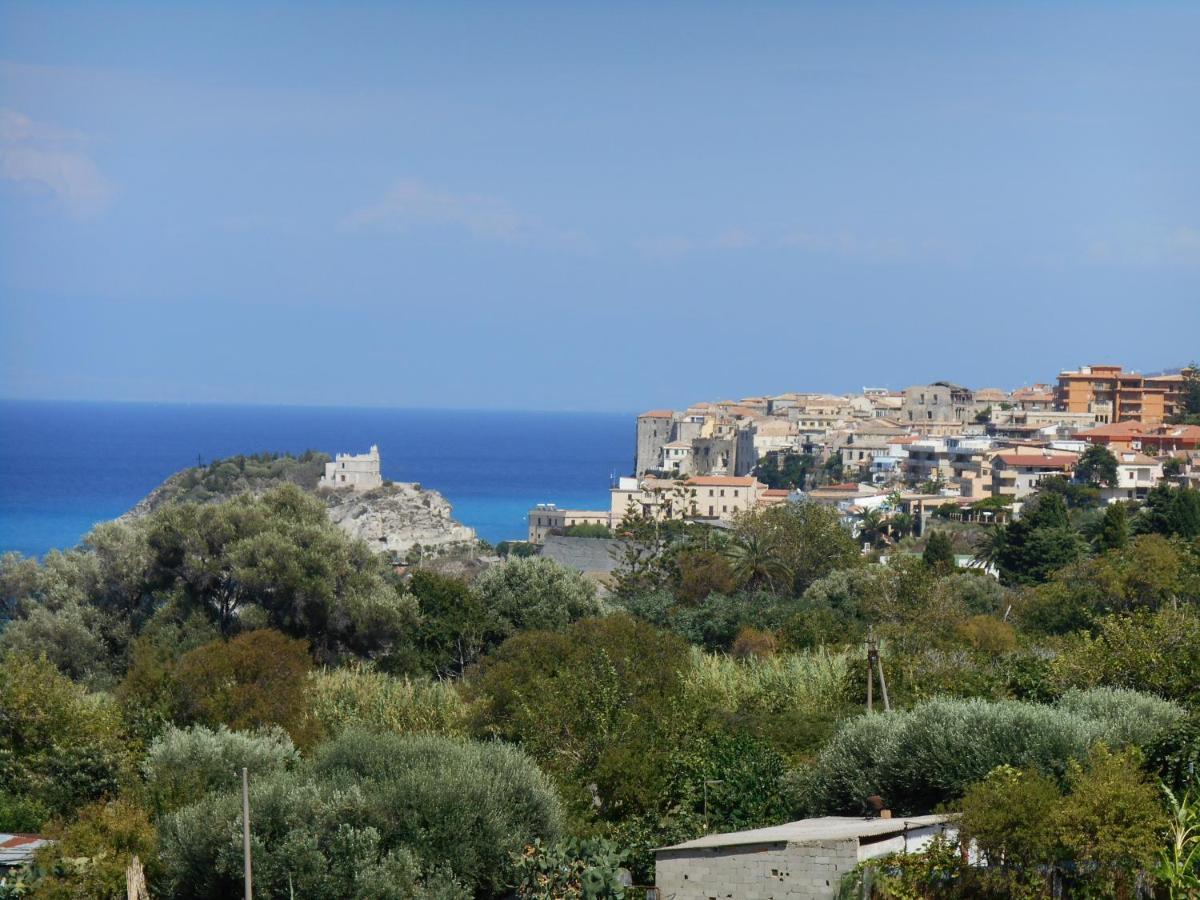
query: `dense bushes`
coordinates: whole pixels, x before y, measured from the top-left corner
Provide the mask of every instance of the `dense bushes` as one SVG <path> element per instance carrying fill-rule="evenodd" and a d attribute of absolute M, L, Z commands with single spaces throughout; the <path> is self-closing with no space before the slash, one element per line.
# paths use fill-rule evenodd
<path fill-rule="evenodd" d="M 308 697 L 310 713 L 320 731 L 331 736 L 336 736 L 349 729 L 389 732 L 404 734 L 417 733 L 451 735 L 464 735 L 467 728 L 467 707 L 456 688 L 450 682 L 414 680 L 392 676 L 360 666 L 350 666 L 339 669 L 325 670 L 313 674 L 309 684 Z"/>
<path fill-rule="evenodd" d="M 40 823 L 51 816 L 67 816 L 92 801 L 113 796 L 132 770 L 133 759 L 123 731 L 119 711 L 109 697 L 90 694 L 60 674 L 48 661 L 10 654 L 0 666 L 0 812 L 18 820 L 14 822 L 0 821 L 0 831 L 10 827 L 29 828 L 32 819 Z"/>
<path fill-rule="evenodd" d="M 552 787 L 527 757 L 513 748 L 430 736 L 403 736 L 350 732 L 319 748 L 313 761 L 294 773 L 278 773 L 252 781 L 256 881 L 263 896 L 329 897 L 410 896 L 397 887 L 375 894 L 391 880 L 400 885 L 425 881 L 416 895 L 465 896 L 455 884 L 480 897 L 501 896 L 515 880 L 514 854 L 536 839 L 555 841 L 561 834 L 561 816 Z M 162 826 L 163 857 L 173 897 L 215 897 L 236 893 L 241 869 L 240 801 L 236 791 L 214 793 L 166 817 Z"/>
<path fill-rule="evenodd" d="M 1085 758 L 1090 748 L 1100 741 L 1113 747 L 1149 745 L 1184 712 L 1173 704 L 1128 691 L 1072 694 L 1061 705 L 1053 706 L 1008 701 L 993 703 L 977 700 L 934 700 L 907 710 L 859 717 L 846 723 L 823 750 L 810 774 L 808 805 L 815 811 L 859 813 L 867 796 L 879 794 L 889 806 L 902 813 L 926 812 L 959 795 L 999 765 L 1032 768 L 1053 777 L 1064 778 L 1068 761 Z"/>
<path fill-rule="evenodd" d="M 142 764 L 142 769 L 149 806 L 159 815 L 196 802 L 212 790 L 228 790 L 239 784 L 239 773 L 244 766 L 258 778 L 293 768 L 299 764 L 299 756 L 290 738 L 280 728 L 269 729 L 257 734 L 231 731 L 223 725 L 214 730 L 199 726 L 169 729 L 152 743 Z"/>

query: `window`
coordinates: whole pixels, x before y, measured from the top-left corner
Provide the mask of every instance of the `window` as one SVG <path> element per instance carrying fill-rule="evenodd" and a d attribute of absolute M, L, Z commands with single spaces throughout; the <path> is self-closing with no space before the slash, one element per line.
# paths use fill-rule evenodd
<path fill-rule="evenodd" d="M 734 489 L 733 495 L 735 498 L 739 496 L 739 491 L 738 489 Z"/>
<path fill-rule="evenodd" d="M 714 490 L 710 488 L 708 492 L 708 496 L 713 497 L 714 495 Z"/>
<path fill-rule="evenodd" d="M 725 491 L 726 490 L 722 489 L 720 491 L 720 496 L 723 497 L 725 496 Z"/>
<path fill-rule="evenodd" d="M 728 507 L 724 505 L 722 507 L 722 512 L 725 513 L 728 511 Z"/>
<path fill-rule="evenodd" d="M 710 517 L 714 515 L 714 508 L 711 504 L 708 508 L 708 513 Z"/>

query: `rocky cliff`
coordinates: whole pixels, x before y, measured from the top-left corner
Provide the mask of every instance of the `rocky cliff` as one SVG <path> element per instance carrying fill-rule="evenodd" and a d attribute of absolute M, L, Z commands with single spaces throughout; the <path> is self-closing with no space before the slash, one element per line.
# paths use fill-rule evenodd
<path fill-rule="evenodd" d="M 391 483 L 367 492 L 347 490 L 322 490 L 317 494 L 326 500 L 330 519 L 350 535 L 361 539 L 378 552 L 385 552 L 403 557 L 418 544 L 422 550 L 441 552 L 449 550 L 468 549 L 476 544 L 476 536 L 472 529 L 454 520 L 451 505 L 438 492 L 424 489 L 420 485 L 408 483 Z"/>
<path fill-rule="evenodd" d="M 402 558 L 419 545 L 423 552 L 440 553 L 473 550 L 477 542 L 474 530 L 454 520 L 451 506 L 439 492 L 410 483 L 388 483 L 369 491 L 318 489 L 317 484 L 329 456 L 311 451 L 299 456 L 272 454 L 232 457 L 174 473 L 121 518 L 127 520 L 143 517 L 161 506 L 186 502 L 218 502 L 246 492 L 260 494 L 283 483 L 293 483 L 325 501 L 330 520 L 352 536 L 363 539 L 374 551 Z"/>

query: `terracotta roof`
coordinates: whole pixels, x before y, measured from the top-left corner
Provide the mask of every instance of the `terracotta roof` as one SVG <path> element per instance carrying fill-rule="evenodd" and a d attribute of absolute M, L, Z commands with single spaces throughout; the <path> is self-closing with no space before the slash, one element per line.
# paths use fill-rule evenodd
<path fill-rule="evenodd" d="M 1077 436 L 1085 440 L 1088 436 L 1104 437 L 1117 437 L 1138 436 L 1149 430 L 1150 426 L 1135 422 L 1117 422 L 1102 425 L 1079 432 Z"/>
<path fill-rule="evenodd" d="M 1043 454 L 1021 453 L 998 453 L 994 459 L 998 459 L 1007 466 L 1022 467 L 1062 469 L 1072 467 L 1077 463 L 1079 457 L 1074 454 Z"/>
<path fill-rule="evenodd" d="M 1159 461 L 1142 453 L 1134 451 L 1120 451 L 1116 454 L 1118 465 L 1136 465 L 1140 466 L 1157 465 Z"/>
<path fill-rule="evenodd" d="M 670 410 L 653 410 L 640 414 L 637 418 L 672 418 L 674 413 Z"/>
<path fill-rule="evenodd" d="M 748 487 L 758 482 L 756 478 L 749 476 L 692 476 L 685 481 L 686 484 L 706 486 L 727 486 Z"/>
<path fill-rule="evenodd" d="M 789 496 L 790 492 L 788 489 L 771 489 L 769 488 L 763 492 L 763 496 L 774 497 L 780 496 L 785 497 Z"/>

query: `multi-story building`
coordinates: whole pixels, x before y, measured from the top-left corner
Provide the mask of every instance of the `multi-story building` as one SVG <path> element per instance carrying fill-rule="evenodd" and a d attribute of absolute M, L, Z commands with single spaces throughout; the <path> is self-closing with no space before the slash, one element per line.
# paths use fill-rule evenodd
<path fill-rule="evenodd" d="M 913 386 L 906 389 L 900 411 L 902 422 L 915 424 L 926 423 L 971 423 L 981 408 L 975 400 L 973 392 L 966 388 L 950 382 L 943 381 L 930 384 Z"/>
<path fill-rule="evenodd" d="M 1190 369 L 1179 373 L 1149 376 L 1134 372 L 1125 372 L 1120 365 L 1091 365 L 1072 371 L 1060 371 L 1054 400 L 1059 408 L 1071 412 L 1092 412 L 1098 423 L 1133 421 L 1145 424 L 1160 424 L 1181 412 L 1184 398 L 1185 378 Z"/>
<path fill-rule="evenodd" d="M 574 525 L 593 524 L 611 527 L 611 516 L 608 510 L 589 511 L 560 509 L 554 504 L 539 504 L 528 512 L 528 539 L 530 543 L 540 544 L 544 543 L 546 536 L 554 532 L 559 532 Z"/>
<path fill-rule="evenodd" d="M 1116 454 L 1118 479 L 1115 485 L 1101 487 L 1101 496 L 1108 503 L 1130 500 L 1143 500 L 1149 492 L 1163 477 L 1163 466 L 1161 462 L 1136 451 L 1121 451 Z"/>
<path fill-rule="evenodd" d="M 1078 459 L 1076 454 L 1029 448 L 1018 448 L 1011 451 L 998 452 L 991 459 L 992 476 L 990 493 L 994 496 L 1009 496 L 1020 499 L 1036 491 L 1039 483 L 1043 478 L 1054 475 L 1071 476 Z"/>
<path fill-rule="evenodd" d="M 1076 437 L 1089 443 L 1107 446 L 1111 451 L 1132 450 L 1161 455 L 1200 449 L 1200 426 L 1188 425 L 1160 425 L 1154 426 L 1131 422 L 1122 422 L 1103 425 L 1078 433 Z"/>
<path fill-rule="evenodd" d="M 697 475 L 678 481 L 654 478 L 621 478 L 611 492 L 609 518 L 614 528 L 628 512 L 647 519 L 692 519 L 729 521 L 737 514 L 753 509 L 765 503 L 778 502 L 778 494 L 768 494 L 766 485 L 752 477 Z"/>

